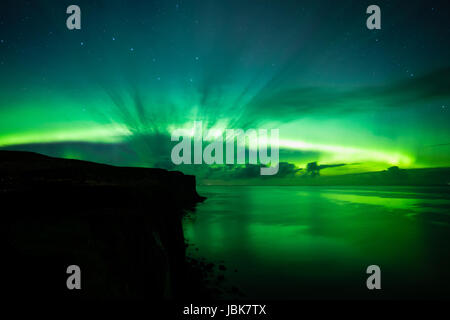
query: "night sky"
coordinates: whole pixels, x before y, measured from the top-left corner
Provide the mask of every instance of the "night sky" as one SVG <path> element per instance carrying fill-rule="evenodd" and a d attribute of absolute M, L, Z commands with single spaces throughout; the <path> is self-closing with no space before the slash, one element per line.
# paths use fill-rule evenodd
<path fill-rule="evenodd" d="M 450 13 L 448 1 L 262 1 L 187 1 L 112 1 L 2 1 L 0 5 L 0 147 L 17 150 L 31 150 L 50 155 L 130 166 L 155 166 L 175 169 L 219 179 L 239 177 L 234 168 L 207 168 L 203 167 L 174 168 L 170 161 L 170 133 L 177 128 L 191 128 L 194 121 L 203 121 L 205 128 L 278 128 L 280 132 L 280 161 L 285 163 L 281 175 L 295 174 L 309 162 L 317 161 L 321 164 L 346 164 L 327 169 L 324 174 L 336 174 L 382 170 L 394 165 L 409 168 L 450 166 Z M 367 30 L 366 7 L 375 3 L 381 7 L 381 30 Z M 66 8 L 73 3 L 81 7 L 81 30 L 68 30 Z"/>

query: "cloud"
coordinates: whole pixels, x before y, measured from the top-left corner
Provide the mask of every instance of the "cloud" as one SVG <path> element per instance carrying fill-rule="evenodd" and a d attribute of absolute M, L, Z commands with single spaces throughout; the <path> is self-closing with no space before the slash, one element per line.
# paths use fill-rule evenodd
<path fill-rule="evenodd" d="M 306 169 L 306 175 L 314 177 L 320 174 L 320 170 L 322 170 L 328 168 L 345 166 L 347 164 L 334 164 L 318 165 L 316 161 L 315 161 L 307 164 Z"/>
<path fill-rule="evenodd" d="M 320 170 L 327 169 L 325 168 L 339 167 L 347 165 L 348 164 L 344 164 L 345 163 L 341 164 L 335 164 L 323 165 L 319 165 L 318 168 Z"/>
<path fill-rule="evenodd" d="M 279 162 L 279 169 L 277 174 L 269 176 L 261 176 L 260 168 L 265 166 L 259 164 L 257 165 L 248 164 L 244 166 L 234 166 L 230 167 L 230 177 L 241 179 L 246 178 L 282 178 L 295 177 L 296 173 L 302 170 L 301 168 L 297 168 L 294 164 L 286 162 Z"/>
<path fill-rule="evenodd" d="M 258 117 L 262 119 L 267 118 L 282 120 L 292 120 L 306 114 L 337 113 L 361 112 L 367 110 L 409 107 L 417 104 L 450 97 L 450 68 L 443 68 L 427 74 L 382 86 L 370 86 L 357 88 L 350 90 L 345 90 L 323 87 L 299 87 L 284 89 L 268 90 L 259 94 L 247 105 L 249 116 L 253 118 Z"/>

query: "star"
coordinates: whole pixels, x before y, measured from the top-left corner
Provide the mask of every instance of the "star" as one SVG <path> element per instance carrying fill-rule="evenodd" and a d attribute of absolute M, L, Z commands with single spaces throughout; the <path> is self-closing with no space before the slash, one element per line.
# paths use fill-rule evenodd
<path fill-rule="evenodd" d="M 130 51 L 134 51 L 134 48 L 130 48 Z"/>
<path fill-rule="evenodd" d="M 83 46 L 84 46 L 84 42 L 80 42 L 80 45 Z"/>

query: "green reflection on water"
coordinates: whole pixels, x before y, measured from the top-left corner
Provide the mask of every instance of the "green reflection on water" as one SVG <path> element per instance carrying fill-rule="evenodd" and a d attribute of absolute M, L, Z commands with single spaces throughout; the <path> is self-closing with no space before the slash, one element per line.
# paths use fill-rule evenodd
<path fill-rule="evenodd" d="M 189 248 L 188 254 L 195 257 L 203 257 L 210 261 L 224 261 L 228 268 L 225 275 L 228 282 L 241 288 L 251 298 L 348 297 L 368 296 L 368 291 L 365 287 L 365 270 L 368 265 L 376 264 L 381 266 L 385 284 L 384 292 L 390 297 L 397 297 L 417 294 L 439 294 L 442 282 L 449 281 L 444 268 L 449 266 L 449 255 L 446 249 L 449 243 L 448 228 L 448 219 L 450 200 L 445 190 L 402 188 L 358 188 L 278 187 L 209 187 L 199 188 L 199 192 L 208 197 L 207 201 L 198 207 L 193 220 L 186 220 L 184 226 L 186 239 L 195 246 Z"/>

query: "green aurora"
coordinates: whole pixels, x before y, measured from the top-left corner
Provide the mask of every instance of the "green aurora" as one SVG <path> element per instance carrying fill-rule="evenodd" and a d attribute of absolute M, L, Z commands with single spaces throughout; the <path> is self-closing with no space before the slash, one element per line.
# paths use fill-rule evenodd
<path fill-rule="evenodd" d="M 68 31 L 65 25 L 67 3 L 58 1 L 31 3 L 20 1 L 3 1 L 0 7 L 0 148 L 29 150 L 51 155 L 129 166 L 158 166 L 208 176 L 214 168 L 177 168 L 170 164 L 170 134 L 174 129 L 192 127 L 194 121 L 203 121 L 205 128 L 278 128 L 280 132 L 280 160 L 301 169 L 314 160 L 321 164 L 347 164 L 327 169 L 324 173 L 330 175 L 382 170 L 394 165 L 404 168 L 450 167 L 450 110 L 449 26 L 443 1 L 419 2 L 413 1 L 406 7 L 402 1 L 378 1 L 382 11 L 382 29 L 373 31 L 366 28 L 365 2 L 340 1 L 143 1 L 131 6 L 124 1 L 77 1 L 82 11 L 82 30 Z"/>

